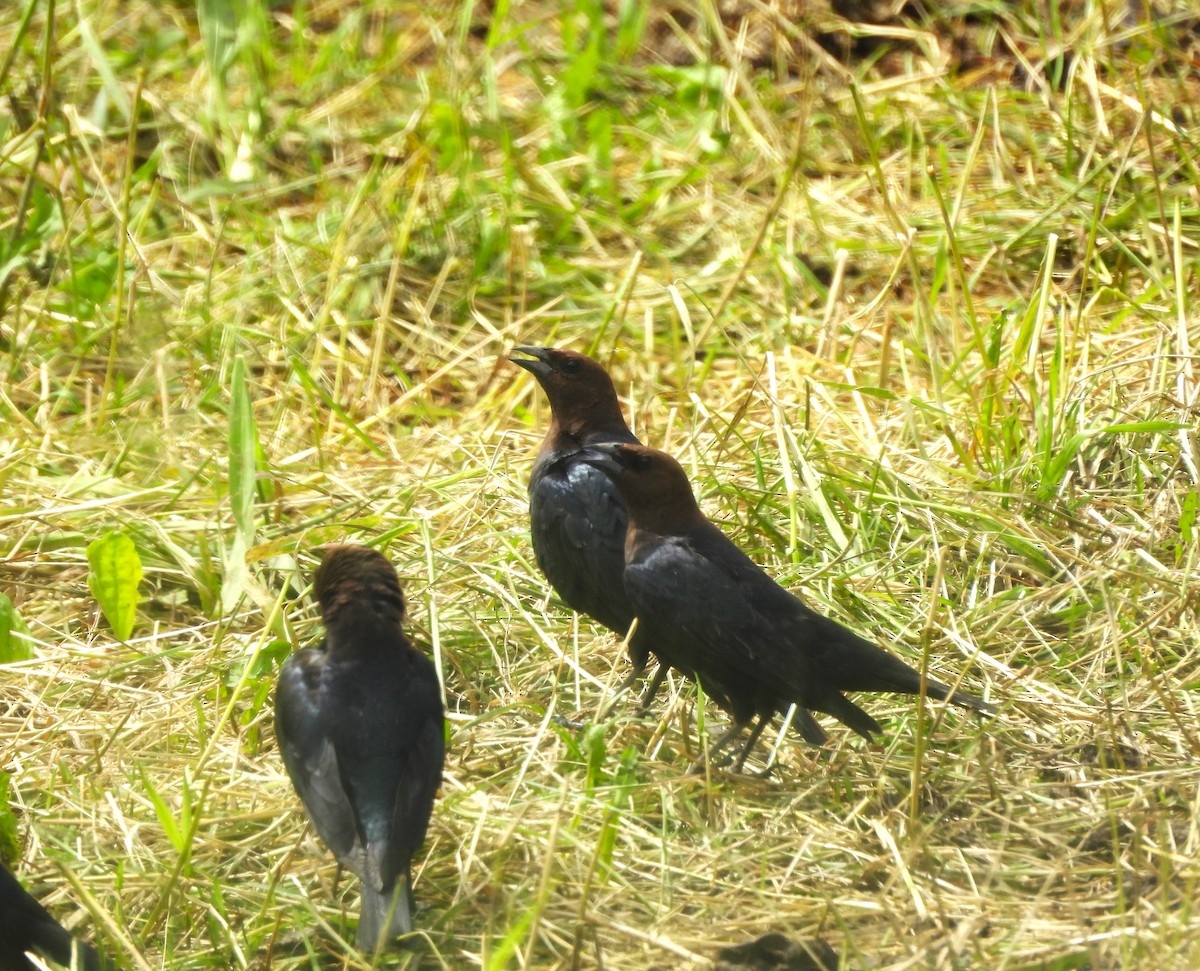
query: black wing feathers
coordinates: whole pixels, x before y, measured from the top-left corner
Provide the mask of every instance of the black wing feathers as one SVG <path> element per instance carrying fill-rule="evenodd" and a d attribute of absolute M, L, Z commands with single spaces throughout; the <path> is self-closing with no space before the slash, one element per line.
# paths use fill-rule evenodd
<path fill-rule="evenodd" d="M 0 971 L 34 971 L 35 965 L 25 956 L 27 951 L 38 953 L 70 968 L 74 958 L 75 966 L 88 971 L 101 971 L 106 968 L 115 971 L 115 965 L 107 962 L 91 947 L 77 939 L 52 917 L 39 901 L 30 895 L 7 868 L 0 864 Z"/>
<path fill-rule="evenodd" d="M 287 771 L 319 834 L 340 861 L 361 878 L 363 898 L 357 940 L 360 948 L 371 952 L 391 938 L 412 931 L 410 873 L 411 858 L 424 840 L 444 763 L 444 715 L 436 669 L 428 657 L 411 647 L 400 627 L 406 607 L 394 568 L 379 553 L 356 545 L 329 548 L 314 583 L 326 629 L 325 649 L 298 651 L 283 664 L 276 693 L 276 734 Z"/>
<path fill-rule="evenodd" d="M 354 810 L 343 782 L 333 742 L 326 734 L 321 716 L 321 679 L 324 672 L 325 652 L 316 650 L 305 650 L 292 655 L 282 667 L 275 699 L 276 735 L 286 770 L 319 835 L 336 857 L 345 860 L 352 870 L 358 871 L 363 866 L 360 858 L 351 861 L 351 854 L 362 853 Z"/>
<path fill-rule="evenodd" d="M 707 523 L 680 536 L 655 537 L 626 568 L 626 586 L 648 633 L 663 657 L 686 674 L 697 678 L 709 694 L 741 723 L 797 705 L 796 728 L 809 742 L 823 743 L 825 735 L 808 710 L 830 714 L 869 740 L 882 731 L 877 721 L 843 695 L 843 691 L 883 691 L 919 694 L 920 674 L 907 664 L 832 620 L 813 611 L 797 597 L 781 587 L 714 526 Z M 991 706 L 967 692 L 955 691 L 951 700 L 964 706 L 990 712 Z M 925 688 L 930 698 L 950 698 L 950 687 L 928 677 Z"/>

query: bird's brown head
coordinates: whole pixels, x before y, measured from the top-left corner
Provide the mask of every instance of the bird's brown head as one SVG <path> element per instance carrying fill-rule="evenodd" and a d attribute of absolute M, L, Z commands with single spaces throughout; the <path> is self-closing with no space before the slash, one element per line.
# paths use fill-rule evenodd
<path fill-rule="evenodd" d="M 584 450 L 580 457 L 585 462 L 605 472 L 617 487 L 628 510 L 631 527 L 664 535 L 681 534 L 706 521 L 694 497 L 685 471 L 675 459 L 667 453 L 640 445 L 622 443 L 593 445 Z"/>
<path fill-rule="evenodd" d="M 615 388 L 609 375 L 601 365 L 587 356 L 571 350 L 543 347 L 521 346 L 513 349 L 526 357 L 510 357 L 511 361 L 534 375 L 545 392 L 551 405 L 554 425 L 550 434 L 565 433 L 582 445 L 591 441 L 634 440 L 621 412 Z"/>
<path fill-rule="evenodd" d="M 360 620 L 371 618 L 394 629 L 405 618 L 406 606 L 396 570 L 387 558 L 377 551 L 360 545 L 326 545 L 322 561 L 314 577 L 314 590 L 326 627 L 346 624 L 349 614 Z"/>

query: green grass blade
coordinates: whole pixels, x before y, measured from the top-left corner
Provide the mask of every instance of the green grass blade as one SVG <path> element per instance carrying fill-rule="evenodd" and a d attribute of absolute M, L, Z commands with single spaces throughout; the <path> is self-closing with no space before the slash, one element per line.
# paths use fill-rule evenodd
<path fill-rule="evenodd" d="M 243 358 L 239 355 L 234 358 L 231 379 L 231 403 L 229 425 L 229 491 L 232 514 L 237 528 L 247 547 L 253 545 L 256 531 L 254 511 L 258 470 L 259 444 L 252 403 L 246 382 Z"/>

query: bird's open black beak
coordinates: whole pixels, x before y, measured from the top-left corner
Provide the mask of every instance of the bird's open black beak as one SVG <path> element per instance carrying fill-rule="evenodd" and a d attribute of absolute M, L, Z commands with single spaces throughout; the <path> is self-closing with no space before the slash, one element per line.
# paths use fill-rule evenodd
<path fill-rule="evenodd" d="M 532 360 L 510 356 L 508 360 L 539 377 L 545 376 L 555 371 L 550 361 L 549 349 L 541 347 L 527 346 L 516 346 L 513 351 L 532 357 Z"/>

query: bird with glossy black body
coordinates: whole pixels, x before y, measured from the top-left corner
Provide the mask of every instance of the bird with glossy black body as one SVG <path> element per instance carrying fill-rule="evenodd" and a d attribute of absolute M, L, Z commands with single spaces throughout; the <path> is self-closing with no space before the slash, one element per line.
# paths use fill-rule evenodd
<path fill-rule="evenodd" d="M 275 731 L 287 772 L 319 835 L 341 863 L 358 875 L 362 884 L 362 904 L 356 942 L 360 950 L 372 954 L 397 936 L 412 933 L 411 860 L 425 836 L 444 765 L 444 711 L 436 669 L 430 659 L 411 645 L 401 629 L 406 607 L 395 569 L 381 553 L 355 544 L 327 547 L 313 584 L 325 627 L 324 648 L 297 651 L 283 664 L 275 697 Z"/>
<path fill-rule="evenodd" d="M 93 948 L 77 939 L 54 919 L 38 901 L 27 892 L 13 874 L 0 864 L 0 971 L 35 971 L 36 966 L 25 954 L 31 952 L 69 968 L 73 967 L 90 971 L 115 970 L 115 965 L 106 962 Z"/>
<path fill-rule="evenodd" d="M 841 693 L 850 690 L 924 694 L 986 713 L 995 709 L 980 698 L 920 675 L 918 671 L 834 621 L 819 614 L 773 580 L 701 513 L 683 468 L 668 454 L 633 444 L 590 446 L 581 459 L 609 475 L 623 497 L 630 518 L 625 545 L 624 586 L 642 628 L 674 666 L 699 681 L 706 694 L 735 719 L 732 728 L 713 745 L 714 754 L 758 718 L 736 764 L 739 769 L 768 721 L 796 705 L 796 726 L 806 740 L 821 745 L 827 738 L 811 712 L 830 714 L 869 740 L 883 731 L 877 721 Z"/>
<path fill-rule="evenodd" d="M 529 485 L 531 538 L 537 564 L 558 595 L 574 610 L 591 617 L 625 638 L 636 615 L 623 584 L 627 516 L 623 500 L 607 475 L 581 460 L 582 449 L 599 443 L 639 443 L 623 417 L 612 380 L 601 365 L 581 353 L 563 349 L 523 346 L 514 349 L 527 357 L 509 359 L 534 375 L 547 395 L 551 408 L 552 421 L 536 458 Z M 628 688 L 644 672 L 652 647 L 640 628 L 629 640 L 628 653 L 634 670 L 618 689 L 618 694 Z M 640 702 L 644 709 L 658 691 L 669 667 L 661 661 Z"/>

